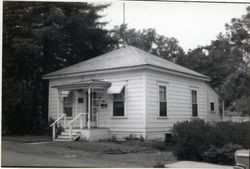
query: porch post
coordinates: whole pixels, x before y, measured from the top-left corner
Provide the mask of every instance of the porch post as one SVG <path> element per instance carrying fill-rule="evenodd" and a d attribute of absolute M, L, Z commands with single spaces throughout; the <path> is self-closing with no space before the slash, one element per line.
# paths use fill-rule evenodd
<path fill-rule="evenodd" d="M 221 115 L 222 122 L 224 119 L 225 114 L 224 109 L 224 100 L 222 100 L 222 117 Z"/>
<path fill-rule="evenodd" d="M 91 87 L 88 87 L 88 129 L 90 129 L 91 125 L 90 126 L 91 122 L 90 120 L 91 106 Z"/>
<path fill-rule="evenodd" d="M 62 90 L 58 89 L 58 98 L 57 111 L 57 118 L 59 118 L 61 111 L 60 112 L 61 106 L 61 91 Z"/>

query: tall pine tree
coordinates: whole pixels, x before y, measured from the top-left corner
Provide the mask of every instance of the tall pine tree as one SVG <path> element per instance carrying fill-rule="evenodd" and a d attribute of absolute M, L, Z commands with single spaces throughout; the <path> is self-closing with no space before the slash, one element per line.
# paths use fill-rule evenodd
<path fill-rule="evenodd" d="M 3 79 L 2 94 L 3 107 L 2 111 L 3 123 L 3 132 L 16 134 L 31 133 L 42 133 L 47 120 L 47 109 L 48 85 L 46 81 L 41 79 L 41 76 L 47 73 L 58 69 L 90 58 L 101 54 L 111 50 L 114 42 L 110 37 L 107 30 L 104 29 L 105 23 L 98 21 L 101 17 L 97 12 L 104 9 L 108 6 L 106 5 L 95 5 L 88 3 L 71 3 L 39 2 L 3 2 Z"/>

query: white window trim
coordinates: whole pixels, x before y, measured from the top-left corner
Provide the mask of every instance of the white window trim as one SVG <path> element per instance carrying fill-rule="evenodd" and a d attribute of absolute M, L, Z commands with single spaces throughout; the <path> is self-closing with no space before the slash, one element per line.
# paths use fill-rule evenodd
<path fill-rule="evenodd" d="M 214 100 L 210 100 L 209 105 L 209 111 L 213 113 L 215 112 L 215 101 Z M 211 110 L 211 103 L 214 103 L 214 110 Z"/>
<path fill-rule="evenodd" d="M 199 88 L 197 87 L 190 86 L 190 96 L 191 100 L 190 98 L 191 106 L 191 108 L 190 111 L 191 109 L 190 116 L 193 120 L 194 119 L 199 118 L 199 103 L 198 94 Z M 193 106 L 192 105 L 193 105 L 192 100 L 192 91 L 196 91 L 197 97 L 196 95 L 197 99 L 196 97 L 197 101 L 197 116 L 193 116 L 193 112 L 192 114 L 193 110 Z"/>
<path fill-rule="evenodd" d="M 75 116 L 75 99 L 76 101 L 75 97 L 75 93 L 73 89 L 72 91 L 72 116 L 66 116 L 66 119 L 70 120 L 74 118 Z M 62 110 L 64 114 L 64 107 L 65 109 L 64 104 L 64 98 L 68 96 L 62 95 Z"/>
<path fill-rule="evenodd" d="M 127 115 L 127 84 L 125 84 L 124 87 L 124 116 L 114 116 L 113 107 L 114 100 L 113 99 L 113 94 L 112 97 L 112 103 L 111 107 L 112 111 L 111 110 L 112 113 L 111 118 L 114 119 L 127 119 L 128 118 Z"/>
<path fill-rule="evenodd" d="M 168 106 L 169 108 L 168 100 L 168 96 L 169 98 L 168 94 L 168 90 L 169 86 L 167 81 L 166 83 L 159 82 L 157 84 L 157 104 L 158 102 L 157 111 L 157 119 L 168 119 L 169 117 L 169 113 L 168 109 L 169 111 Z M 166 116 L 160 116 L 160 102 L 159 98 L 160 98 L 159 94 L 160 86 L 162 86 L 166 87 L 166 105 L 167 103 L 166 107 L 167 111 L 166 113 Z"/>

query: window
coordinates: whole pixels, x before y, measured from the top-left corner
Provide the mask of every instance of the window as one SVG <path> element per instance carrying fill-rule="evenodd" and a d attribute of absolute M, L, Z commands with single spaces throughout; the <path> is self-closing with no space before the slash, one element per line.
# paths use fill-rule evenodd
<path fill-rule="evenodd" d="M 122 89 L 121 93 L 117 94 L 113 94 L 113 116 L 125 116 L 125 90 L 123 87 L 123 91 Z"/>
<path fill-rule="evenodd" d="M 214 102 L 210 102 L 210 110 L 213 111 L 214 111 Z"/>
<path fill-rule="evenodd" d="M 198 111 L 197 96 L 197 91 L 195 90 L 193 90 L 191 91 L 192 95 L 192 117 L 197 117 L 198 115 Z"/>
<path fill-rule="evenodd" d="M 73 93 L 71 92 L 65 97 L 63 97 L 63 109 L 65 115 L 66 113 L 66 117 L 72 117 L 73 115 Z"/>
<path fill-rule="evenodd" d="M 167 92 L 166 88 L 167 90 L 166 86 L 159 86 L 159 116 L 162 117 L 166 117 L 167 115 Z"/>

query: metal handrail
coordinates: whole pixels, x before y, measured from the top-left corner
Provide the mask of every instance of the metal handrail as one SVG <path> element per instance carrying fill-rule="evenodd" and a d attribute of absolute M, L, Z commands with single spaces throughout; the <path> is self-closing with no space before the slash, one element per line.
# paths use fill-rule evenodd
<path fill-rule="evenodd" d="M 81 115 L 86 114 L 88 113 L 79 113 L 77 116 L 68 123 L 65 125 L 68 126 L 81 116 Z"/>
<path fill-rule="evenodd" d="M 70 134 L 70 140 L 72 140 L 72 123 L 82 115 L 84 114 L 88 114 L 86 113 L 79 113 L 76 117 L 69 122 L 66 126 L 69 126 Z M 83 126 L 82 122 L 83 124 L 82 118 L 80 118 L 80 126 L 81 130 Z"/>
<path fill-rule="evenodd" d="M 59 118 L 54 121 L 50 126 L 51 127 L 57 123 L 59 121 L 66 115 L 64 114 L 62 114 Z"/>

